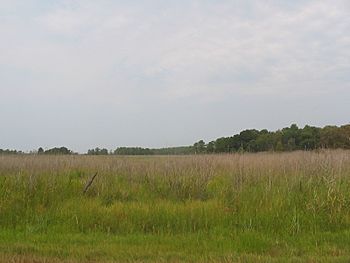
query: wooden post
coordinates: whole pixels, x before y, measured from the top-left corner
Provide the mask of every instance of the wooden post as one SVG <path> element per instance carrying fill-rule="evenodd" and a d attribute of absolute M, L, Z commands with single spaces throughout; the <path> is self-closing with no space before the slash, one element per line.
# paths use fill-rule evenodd
<path fill-rule="evenodd" d="M 89 180 L 85 186 L 83 193 L 84 195 L 86 193 L 90 186 L 91 186 L 97 175 L 97 172 L 96 172 L 93 177 Z"/>

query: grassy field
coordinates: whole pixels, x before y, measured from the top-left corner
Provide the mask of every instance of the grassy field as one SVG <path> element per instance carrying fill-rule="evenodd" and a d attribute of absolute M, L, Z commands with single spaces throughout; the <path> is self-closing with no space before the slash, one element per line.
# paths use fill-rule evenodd
<path fill-rule="evenodd" d="M 350 262 L 350 151 L 333 151 L 218 155 L 183 156 L 122 157 L 108 156 L 35 156 L 31 155 L 13 156 L 0 156 L 0 262 L 186 262 Z M 84 195 L 83 190 L 86 183 L 97 172 L 96 179 Z"/>

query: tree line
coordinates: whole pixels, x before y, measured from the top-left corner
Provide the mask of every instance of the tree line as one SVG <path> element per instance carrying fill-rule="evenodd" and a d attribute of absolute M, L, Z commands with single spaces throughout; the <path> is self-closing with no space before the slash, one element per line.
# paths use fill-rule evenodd
<path fill-rule="evenodd" d="M 210 142 L 206 143 L 202 140 L 199 141 L 190 146 L 151 149 L 138 147 L 120 147 L 109 154 L 122 155 L 166 155 L 189 154 L 222 153 L 247 152 L 278 151 L 311 150 L 323 148 L 326 149 L 335 149 L 337 148 L 350 149 L 350 124 L 341 126 L 326 126 L 322 128 L 307 125 L 300 129 L 296 124 L 292 124 L 290 127 L 286 127 L 276 131 L 250 129 L 244 130 L 238 134 L 227 137 L 222 137 Z M 106 155 L 109 152 L 105 150 Z"/>
<path fill-rule="evenodd" d="M 22 153 L 21 151 L 6 149 L 0 149 L 0 155 L 16 154 L 20 154 Z"/>
<path fill-rule="evenodd" d="M 55 147 L 50 149 L 44 150 L 41 146 L 38 150 L 30 151 L 29 154 L 36 154 L 43 155 L 41 154 L 52 155 L 63 155 L 76 154 L 71 150 L 70 150 L 66 147 Z M 0 149 L 0 155 L 7 155 L 22 154 L 26 154 L 25 152 L 21 151 L 6 149 L 7 150 Z"/>
<path fill-rule="evenodd" d="M 89 149 L 86 155 L 175 155 L 194 154 L 217 153 L 251 152 L 272 151 L 312 150 L 321 148 L 330 149 L 342 148 L 345 149 L 350 149 L 350 124 L 339 126 L 326 126 L 322 128 L 307 125 L 300 129 L 296 124 L 292 124 L 290 127 L 286 127 L 276 131 L 249 129 L 244 130 L 238 134 L 227 137 L 222 137 L 206 143 L 202 139 L 190 146 L 186 146 L 162 148 L 123 147 L 119 147 L 113 151 L 109 151 L 104 148 Z M 36 151 L 30 152 L 36 154 L 59 155 L 76 154 L 66 147 L 57 147 L 45 150 L 41 147 Z M 0 149 L 0 154 L 24 154 L 20 151 L 5 149 L 7 150 Z"/>
<path fill-rule="evenodd" d="M 66 155 L 73 154 L 73 151 L 68 149 L 67 147 L 56 147 L 51 149 L 45 150 L 41 147 L 40 147 L 37 152 L 39 154 L 43 154 L 60 155 Z"/>
<path fill-rule="evenodd" d="M 202 141 L 193 144 L 194 152 L 199 153 L 211 153 L 234 152 L 244 151 L 249 152 L 274 151 L 312 150 L 321 148 L 332 149 L 341 148 L 350 149 L 350 125 L 338 126 L 326 126 L 323 128 L 315 127 L 307 125 L 303 128 L 299 128 L 295 123 L 290 126 L 277 131 L 259 130 L 253 129 L 245 130 L 233 136 L 219 138 L 206 144 Z"/>

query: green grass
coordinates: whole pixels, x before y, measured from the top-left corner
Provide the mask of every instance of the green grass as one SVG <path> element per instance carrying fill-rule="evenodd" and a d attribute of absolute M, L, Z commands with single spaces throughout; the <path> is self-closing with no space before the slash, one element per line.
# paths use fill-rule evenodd
<path fill-rule="evenodd" d="M 204 156 L 144 157 L 38 156 L 0 156 L 0 262 L 45 262 L 49 261 L 68 262 L 243 262 L 350 262 L 350 153 L 346 151 L 323 151 L 319 152 L 300 152 L 276 154 L 270 153 Z M 84 185 L 96 171 L 98 176 L 87 193 L 83 194 Z"/>
<path fill-rule="evenodd" d="M 176 262 L 180 261 L 189 262 L 241 262 L 309 262 L 313 260 L 320 262 L 349 262 L 350 246 L 350 231 L 335 233 L 324 233 L 316 235 L 303 235 L 283 239 L 279 237 L 250 231 L 234 234 L 226 233 L 213 233 L 209 234 L 199 233 L 172 235 L 139 234 L 125 235 L 114 235 L 101 232 L 95 232 L 86 234 L 53 232 L 45 233 L 20 232 L 12 230 L 1 230 L 0 247 L 3 256 L 30 257 L 35 255 L 37 259 L 55 259 L 61 261 L 69 260 L 77 262 L 111 261 L 122 262 L 128 261 L 169 262 Z"/>

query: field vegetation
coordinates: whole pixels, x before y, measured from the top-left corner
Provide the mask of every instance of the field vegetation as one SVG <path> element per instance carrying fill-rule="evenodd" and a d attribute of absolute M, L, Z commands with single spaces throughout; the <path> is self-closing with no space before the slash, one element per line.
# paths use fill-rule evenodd
<path fill-rule="evenodd" d="M 214 155 L 122 157 L 121 156 L 41 155 L 0 155 L 0 262 L 308 262 L 350 262 L 350 152 L 345 150 L 321 150 L 309 152 L 302 151 L 279 153 L 242 153 Z M 83 190 L 86 184 L 96 172 L 96 179 L 84 194 Z"/>

